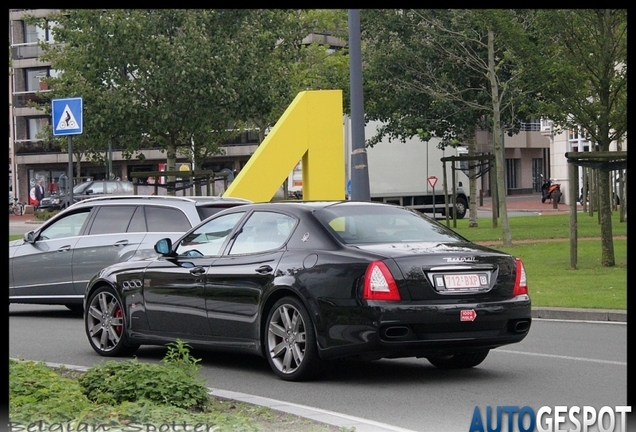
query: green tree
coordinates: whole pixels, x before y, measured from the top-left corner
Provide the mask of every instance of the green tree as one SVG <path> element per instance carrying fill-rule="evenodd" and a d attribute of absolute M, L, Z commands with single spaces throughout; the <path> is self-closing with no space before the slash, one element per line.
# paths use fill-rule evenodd
<path fill-rule="evenodd" d="M 600 151 L 608 151 L 613 141 L 623 142 L 627 133 L 627 9 L 569 9 L 565 10 L 541 10 L 537 12 L 536 30 L 538 41 L 536 55 L 526 57 L 533 64 L 527 66 L 534 79 L 542 83 L 544 87 L 541 93 L 541 113 L 552 120 L 558 129 L 581 127 L 589 136 L 590 141 L 597 144 Z M 602 242 L 602 265 L 610 267 L 615 265 L 611 217 L 611 190 L 608 172 L 599 171 L 598 180 L 600 204 L 599 208 Z"/>
<path fill-rule="evenodd" d="M 53 68 L 62 71 L 59 77 L 50 77 L 51 97 L 83 96 L 84 100 L 84 133 L 74 141 L 88 153 L 103 154 L 110 140 L 128 155 L 142 157 L 144 148 L 157 146 L 167 152 L 167 170 L 174 170 L 177 151 L 192 152 L 193 156 L 217 154 L 219 145 L 227 137 L 228 127 L 242 118 L 240 97 L 246 93 L 250 83 L 242 81 L 239 71 L 259 66 L 247 63 L 240 53 L 255 51 L 255 44 L 249 45 L 244 23 L 253 21 L 257 11 L 243 10 L 139 10 L 64 10 L 50 18 L 60 23 L 54 30 L 55 39 L 61 44 L 46 47 L 44 59 L 50 61 Z M 270 30 L 268 40 L 274 48 L 279 36 Z M 258 21 L 261 29 L 265 28 L 267 21 L 262 18 Z"/>
<path fill-rule="evenodd" d="M 84 133 L 74 138 L 74 152 L 89 154 L 94 159 L 102 158 L 109 142 L 123 150 L 125 156 L 144 158 L 143 149 L 159 147 L 167 153 L 167 169 L 173 171 L 177 153 L 187 154 L 196 165 L 218 152 L 221 144 L 247 127 L 259 129 L 261 140 L 299 91 L 309 88 L 332 88 L 343 85 L 343 65 L 346 59 L 343 55 L 328 56 L 315 47 L 307 48 L 301 42 L 312 26 L 337 30 L 342 22 L 343 11 L 318 10 L 210 9 L 192 10 L 113 9 L 109 10 L 65 10 L 46 18 L 59 24 L 53 29 L 57 45 L 43 45 L 45 52 L 43 59 L 51 62 L 53 68 L 63 72 L 58 76 L 49 78 L 50 98 L 82 96 L 84 100 Z M 307 67 L 316 72 L 313 81 L 307 80 Z M 50 113 L 50 105 L 43 108 Z"/>
<path fill-rule="evenodd" d="M 369 90 L 365 95 L 367 117 L 383 121 L 386 125 L 370 143 L 376 143 L 382 136 L 397 137 L 414 136 L 419 129 L 442 139 L 442 146 L 467 140 L 469 145 L 477 127 L 492 131 L 497 170 L 498 197 L 505 197 L 504 165 L 502 131 L 514 132 L 531 104 L 532 92 L 521 85 L 522 79 L 518 58 L 531 46 L 526 32 L 529 28 L 528 15 L 522 11 L 504 10 L 397 10 L 365 11 L 364 36 L 365 79 Z M 505 199 L 499 199 L 504 246 L 512 244 Z M 475 183 L 471 177 L 471 225 L 476 226 Z"/>
<path fill-rule="evenodd" d="M 302 42 L 308 35 L 316 31 L 332 35 L 342 40 L 343 26 L 346 30 L 346 10 L 311 9 L 309 10 L 254 10 L 248 21 L 242 23 L 244 43 L 240 45 L 252 47 L 238 51 L 239 62 L 246 66 L 237 72 L 241 88 L 237 102 L 241 116 L 240 120 L 255 127 L 259 132 L 259 143 L 263 140 L 267 129 L 273 126 L 300 91 L 327 89 L 348 89 L 348 60 L 344 51 L 331 52 L 320 41 L 309 44 Z"/>

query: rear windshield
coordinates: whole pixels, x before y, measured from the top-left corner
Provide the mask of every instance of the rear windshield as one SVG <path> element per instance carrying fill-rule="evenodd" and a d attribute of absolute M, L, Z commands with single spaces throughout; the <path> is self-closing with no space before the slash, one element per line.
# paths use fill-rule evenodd
<path fill-rule="evenodd" d="M 340 240 L 346 244 L 408 242 L 462 242 L 467 241 L 463 237 L 439 223 L 412 210 L 395 206 L 370 206 L 334 205 L 318 210 L 314 213 L 317 219 Z"/>
<path fill-rule="evenodd" d="M 242 204 L 236 203 L 216 203 L 212 206 L 197 206 L 197 211 L 199 215 L 201 221 L 202 221 L 215 214 L 225 209 L 234 207 Z"/>

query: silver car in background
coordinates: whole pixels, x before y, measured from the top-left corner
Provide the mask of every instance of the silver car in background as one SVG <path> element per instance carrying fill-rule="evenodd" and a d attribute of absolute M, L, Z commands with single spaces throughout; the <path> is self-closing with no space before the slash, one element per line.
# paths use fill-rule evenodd
<path fill-rule="evenodd" d="M 73 188 L 73 204 L 88 198 L 105 195 L 133 195 L 134 191 L 134 186 L 132 182 L 119 180 L 93 180 L 80 183 Z M 64 209 L 70 206 L 70 194 L 62 192 L 42 199 L 38 207 L 42 210 L 52 211 Z"/>
<path fill-rule="evenodd" d="M 221 210 L 251 202 L 243 199 L 214 197 L 134 196 L 106 196 L 84 200 L 66 209 L 44 223 L 37 229 L 24 234 L 24 239 L 9 242 L 9 303 L 61 304 L 76 312 L 82 311 L 83 296 L 88 281 L 104 267 L 119 262 L 156 256 L 154 245 L 161 238 L 169 237 L 175 240 L 192 227 Z"/>

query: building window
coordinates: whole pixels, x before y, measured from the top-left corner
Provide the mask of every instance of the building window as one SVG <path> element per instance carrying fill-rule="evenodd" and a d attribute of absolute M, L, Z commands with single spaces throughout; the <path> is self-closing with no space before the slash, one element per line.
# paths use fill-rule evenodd
<path fill-rule="evenodd" d="M 519 187 L 520 170 L 519 168 L 521 164 L 521 159 L 506 159 L 506 185 L 507 189 L 518 189 Z"/>
<path fill-rule="evenodd" d="M 25 23 L 25 43 L 36 43 L 41 41 L 51 43 L 55 42 L 52 34 L 52 30 L 58 23 L 51 21 L 47 21 L 44 26 L 40 25 L 29 24 Z"/>
<path fill-rule="evenodd" d="M 30 92 L 34 92 L 42 90 L 46 90 L 46 86 L 42 79 L 47 76 L 48 68 L 34 68 L 30 69 L 25 69 L 26 79 L 26 91 Z"/>
<path fill-rule="evenodd" d="M 543 175 L 543 165 L 544 161 L 540 158 L 532 158 L 533 184 L 533 192 L 541 192 L 542 179 Z"/>
<path fill-rule="evenodd" d="M 28 139 L 31 141 L 42 140 L 43 138 L 39 134 L 44 131 L 45 127 L 49 124 L 49 117 L 33 117 L 28 119 Z"/>

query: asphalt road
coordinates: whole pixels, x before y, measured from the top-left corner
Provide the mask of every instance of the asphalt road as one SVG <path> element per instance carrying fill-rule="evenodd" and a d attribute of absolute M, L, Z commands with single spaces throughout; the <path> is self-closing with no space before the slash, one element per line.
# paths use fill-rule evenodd
<path fill-rule="evenodd" d="M 475 407 L 485 416 L 486 407 L 509 406 L 530 406 L 536 411 L 543 406 L 591 406 L 596 408 L 628 405 L 627 380 L 627 324 L 623 323 L 559 321 L 535 319 L 528 337 L 520 343 L 493 350 L 483 364 L 471 370 L 445 371 L 436 369 L 423 359 L 384 360 L 367 363 L 339 363 L 317 381 L 304 383 L 289 383 L 276 378 L 263 358 L 194 350 L 193 355 L 203 360 L 201 372 L 209 387 L 243 393 L 357 417 L 414 431 L 429 432 L 469 430 Z M 9 309 L 9 357 L 88 367 L 103 361 L 90 347 L 83 330 L 83 319 L 73 315 L 63 307 L 13 304 Z M 142 347 L 136 354 L 140 361 L 159 362 L 165 353 L 162 347 Z"/>

